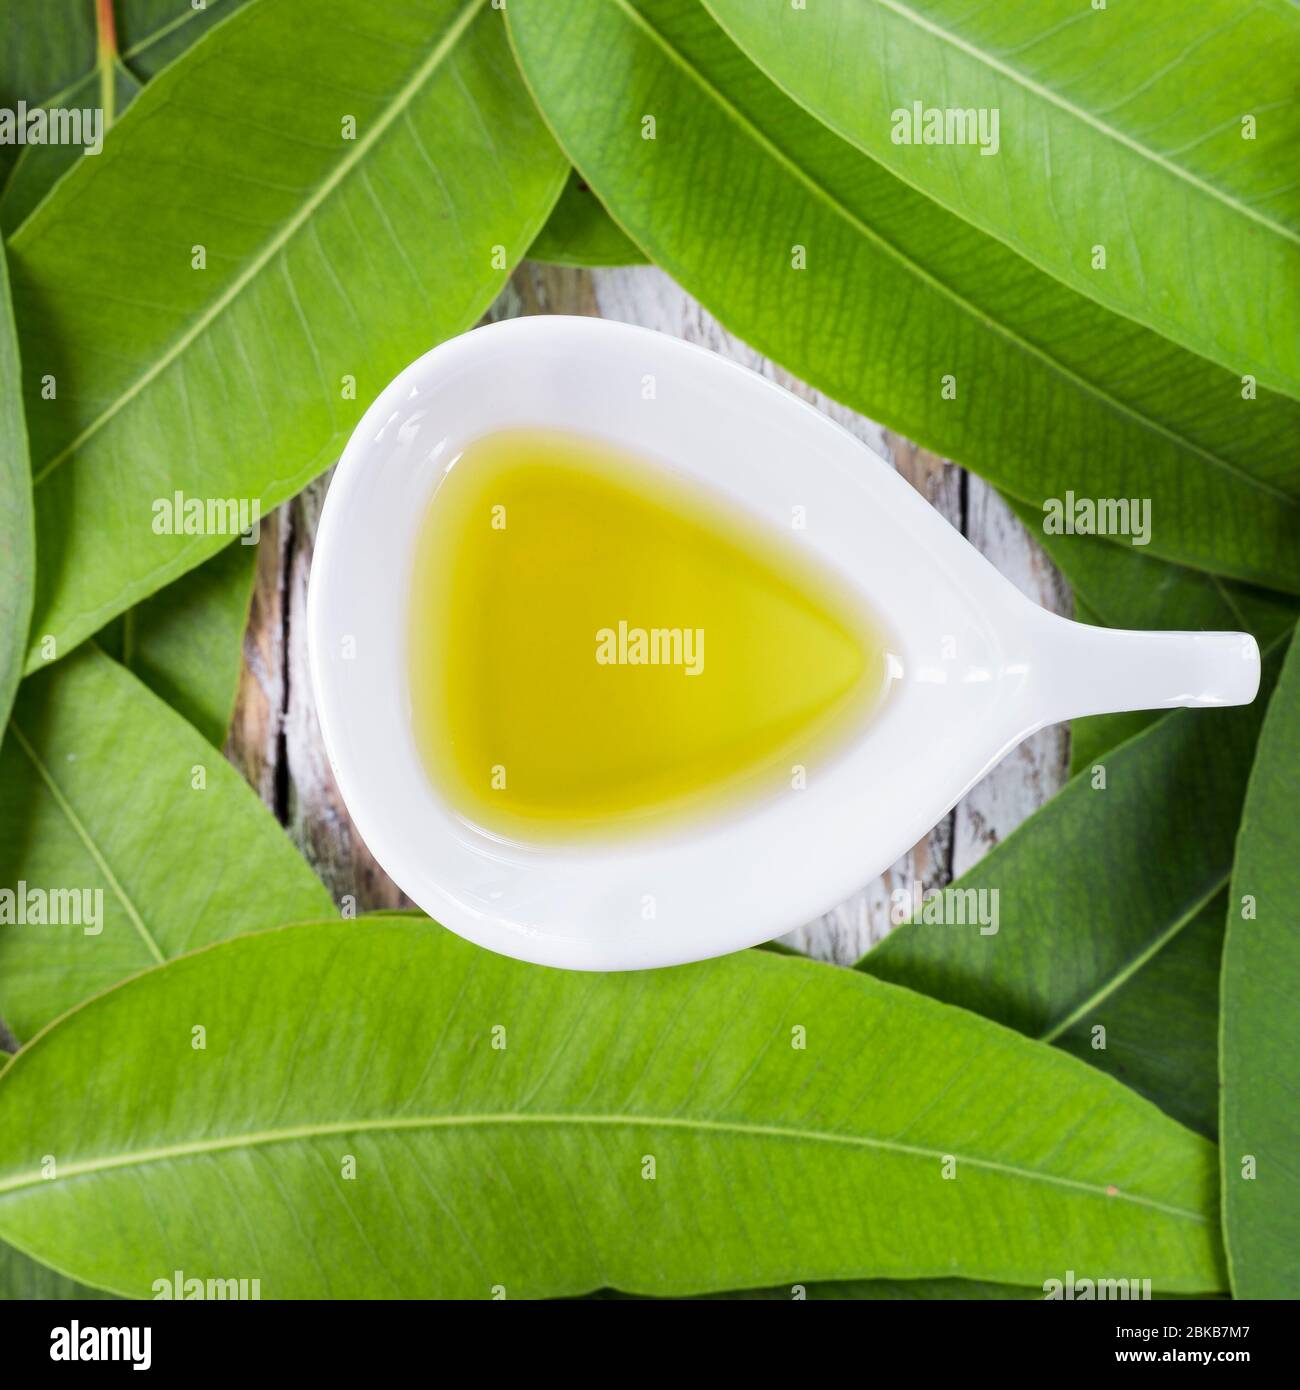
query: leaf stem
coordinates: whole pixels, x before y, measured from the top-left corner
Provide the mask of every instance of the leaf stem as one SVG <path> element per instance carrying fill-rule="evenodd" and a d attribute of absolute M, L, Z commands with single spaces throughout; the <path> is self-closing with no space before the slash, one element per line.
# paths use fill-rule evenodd
<path fill-rule="evenodd" d="M 96 0 L 97 62 L 99 78 L 100 100 L 105 130 L 112 126 L 115 116 L 115 66 L 118 54 L 115 19 L 111 0 Z"/>

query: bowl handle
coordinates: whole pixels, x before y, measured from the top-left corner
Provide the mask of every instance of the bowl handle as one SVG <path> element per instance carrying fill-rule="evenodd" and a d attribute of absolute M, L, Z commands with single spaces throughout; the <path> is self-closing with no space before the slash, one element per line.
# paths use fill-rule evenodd
<path fill-rule="evenodd" d="M 1046 621 L 1035 635 L 1033 661 L 1036 668 L 1035 693 L 1049 722 L 1103 713 L 1183 707 L 1220 707 L 1252 703 L 1260 684 L 1260 653 L 1255 637 L 1243 632 L 1130 631 L 1095 627 L 1044 614 Z"/>

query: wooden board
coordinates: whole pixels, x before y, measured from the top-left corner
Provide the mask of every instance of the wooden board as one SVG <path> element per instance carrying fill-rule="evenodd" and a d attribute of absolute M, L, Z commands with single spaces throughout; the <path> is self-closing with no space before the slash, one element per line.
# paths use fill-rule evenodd
<path fill-rule="evenodd" d="M 339 902 L 352 910 L 410 905 L 371 857 L 351 822 L 328 767 L 312 702 L 306 654 L 305 599 L 315 533 L 328 483 L 327 475 L 279 510 L 264 526 L 240 695 L 226 753 L 281 820 Z M 882 455 L 1027 595 L 1055 612 L 1070 613 L 1068 590 L 1038 545 L 987 484 L 821 395 L 735 338 L 661 271 L 650 266 L 584 271 L 524 263 L 489 313 L 489 320 L 543 312 L 593 315 L 659 329 L 743 363 L 811 402 Z M 820 958 L 849 964 L 891 929 L 891 894 L 919 880 L 924 889 L 943 885 L 962 873 L 1059 788 L 1068 773 L 1068 734 L 1058 726 L 1032 737 L 1005 760 L 896 865 L 827 914 L 792 930 L 785 941 Z"/>

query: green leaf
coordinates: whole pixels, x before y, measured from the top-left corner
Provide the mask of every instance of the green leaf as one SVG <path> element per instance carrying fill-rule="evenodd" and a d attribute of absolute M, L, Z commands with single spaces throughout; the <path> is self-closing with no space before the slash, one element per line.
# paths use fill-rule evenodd
<path fill-rule="evenodd" d="M 244 547 L 229 547 L 155 597 L 128 611 L 98 634 L 99 645 L 127 665 L 219 747 L 223 742 L 238 683 L 242 639 L 255 568 L 255 553 Z M 94 43 L 94 5 L 87 0 L 50 1 L 11 34 L 2 69 L 4 90 L 29 104 L 81 109 L 99 106 L 101 83 Z M 213 0 L 204 9 L 177 8 L 173 0 L 128 0 L 115 6 L 124 57 L 150 75 L 199 37 L 217 19 L 233 13 L 247 0 Z M 10 233 L 82 152 L 77 145 L 23 145 L 0 193 L 0 226 Z M 114 112 L 105 111 L 105 123 L 121 113 L 142 87 L 139 78 L 112 52 L 108 55 L 116 85 Z M 26 623 L 4 624 L 21 649 L 11 668 L 15 685 L 26 648 Z M 50 90 L 78 54 L 89 64 L 83 78 Z M 16 360 L 2 377 L 13 393 L 12 407 L 22 411 Z M 23 457 L 18 479 L 30 497 L 30 463 Z M 0 722 L 7 718 L 8 699 L 0 700 Z M 22 534 L 16 527 L 5 526 L 3 535 Z M 20 596 L 24 589 L 16 583 L 6 590 Z M 31 576 L 25 586 L 30 610 Z"/>
<path fill-rule="evenodd" d="M 6 893 L 72 891 L 81 907 L 84 891 L 102 891 L 102 914 L 90 933 L 84 925 L 0 924 L 0 1014 L 21 1040 L 89 995 L 159 961 L 235 933 L 332 910 L 329 896 L 278 825 L 236 772 L 202 736 L 115 662 L 92 645 L 22 684 L 0 755 L 0 885 Z"/>
<path fill-rule="evenodd" d="M 1043 1298 L 1043 1289 L 972 1281 L 971 1280 L 891 1280 L 824 1282 L 800 1287 L 799 1297 L 811 1301 L 921 1300 L 1027 1300 Z M 9 1246 L 0 1244 L 0 1300 L 111 1299 L 115 1296 L 72 1281 Z M 795 1290 L 791 1285 L 773 1288 L 701 1295 L 707 1299 L 788 1301 L 795 1297 Z M 360 925 L 396 920 L 429 921 L 420 911 L 401 910 L 361 916 Z M 584 1296 L 591 1299 L 626 1299 L 632 1297 L 613 1290 L 603 1290 Z M 776 943 L 768 943 L 789 955 L 799 954 Z M 1 1072 L 7 1059 L 0 1059 Z"/>
<path fill-rule="evenodd" d="M 567 168 L 518 80 L 499 14 L 483 0 L 385 0 L 365 6 L 320 0 L 305 25 L 300 4 L 261 0 L 238 11 L 152 80 L 114 128 L 101 156 L 78 162 L 10 241 L 32 447 L 38 556 L 35 634 L 54 636 L 60 656 L 115 615 L 222 548 L 228 535 L 155 535 L 152 502 L 173 495 L 259 501 L 264 513 L 333 461 L 364 406 L 413 356 L 475 322 L 548 216 Z M 58 395 L 46 400 L 41 383 L 52 376 Z"/>
<path fill-rule="evenodd" d="M 706 1294 L 696 1296 L 703 1301 L 908 1301 L 914 1300 L 955 1301 L 1040 1300 L 1044 1298 L 1044 1289 L 957 1279 L 901 1280 L 866 1280 L 827 1282 L 804 1285 L 783 1285 L 770 1288 Z M 608 1289 L 584 1296 L 591 1300 L 626 1300 L 636 1297 Z"/>
<path fill-rule="evenodd" d="M 800 1299 L 810 1301 L 1013 1301 L 1045 1300 L 1045 1288 L 990 1283 L 959 1279 L 876 1280 L 832 1281 L 801 1286 Z M 785 1285 L 771 1288 L 696 1295 L 700 1301 L 793 1301 L 795 1286 Z M 1152 1299 L 1166 1301 L 1212 1298 L 1216 1295 L 1153 1293 Z M 604 1290 L 583 1297 L 593 1300 L 625 1300 L 639 1296 Z"/>
<path fill-rule="evenodd" d="M 1217 1133 L 1219 1100 L 1218 1070 L 1219 966 L 1222 953 L 1226 894 L 1218 895 L 1121 984 L 1056 1038 L 1057 1045 L 1133 1087 L 1190 1128 L 1211 1137 Z M 1100 1025 L 1106 1031 L 1101 1039 L 1094 1030 Z"/>
<path fill-rule="evenodd" d="M 732 330 L 818 388 L 1034 504 L 1072 489 L 1083 496 L 1151 498 L 1153 554 L 1196 567 L 1300 592 L 1300 404 L 1268 392 L 1244 401 L 1239 375 L 1206 362 L 1053 280 L 998 242 L 934 204 L 819 124 L 762 76 L 692 0 L 576 0 L 559 7 L 536 0 L 511 0 L 508 23 L 526 78 L 568 155 L 628 234 Z"/>
<path fill-rule="evenodd" d="M 44 0 L 40 7 L 11 5 L 0 8 L 0 107 L 16 111 L 19 100 L 30 106 L 59 102 L 61 92 L 74 89 L 96 67 L 96 29 L 94 5 L 86 0 Z M 0 144 L 0 188 L 6 183 L 25 148 L 12 142 Z"/>
<path fill-rule="evenodd" d="M 21 150 L 0 196 L 0 229 L 8 238 L 49 193 L 55 184 L 85 154 L 82 146 L 70 144 L 25 145 Z M 61 108 L 83 110 L 100 107 L 100 75 L 93 71 L 75 85 L 58 93 L 55 104 Z M 121 63 L 115 61 L 111 66 L 115 110 L 119 113 L 127 107 L 141 89 L 141 84 Z"/>
<path fill-rule="evenodd" d="M 192 724 L 211 743 L 220 749 L 224 745 L 237 694 L 242 661 L 242 641 L 247 622 L 257 563 L 257 547 L 234 543 L 166 588 L 131 609 L 98 634 L 96 642 Z"/>
<path fill-rule="evenodd" d="M 1223 893 L 1231 867 L 1232 848 L 1265 700 L 1280 667 L 1284 636 L 1266 651 L 1260 697 L 1250 706 L 1220 710 L 1175 710 L 1104 756 L 1105 787 L 1083 772 L 952 886 L 952 893 L 997 893 L 997 932 L 982 935 L 978 925 L 904 924 L 864 957 L 858 968 L 998 1020 L 1042 1041 L 1057 1042 L 1099 1022 L 1128 1035 L 1134 1008 L 1122 991 Z M 1087 1058 L 1113 1070 L 1122 1059 L 1127 1082 L 1171 1111 L 1204 1115 L 1207 1078 L 1195 1069 L 1199 1053 L 1189 1049 L 1172 1069 L 1164 1059 L 1143 1056 L 1140 1040 L 1121 1059 Z M 1140 985 L 1141 998 L 1160 993 L 1164 982 L 1181 978 L 1177 961 L 1168 961 Z M 1188 1027 L 1196 1035 L 1204 1028 L 1204 1013 Z"/>
<path fill-rule="evenodd" d="M 20 369 L 18 345 L 15 337 L 4 251 L 0 245 L 0 725 L 7 717 L 21 674 L 33 602 L 35 559 L 31 487 L 27 436 L 19 387 Z"/>
<path fill-rule="evenodd" d="M 113 7 L 116 17 L 116 47 L 97 52 L 95 0 L 44 0 L 38 11 L 25 11 L 19 24 L 10 19 L 4 58 L 0 63 L 0 87 L 11 109 L 22 99 L 29 108 L 103 109 L 105 128 L 131 103 L 145 81 L 204 34 L 213 23 L 232 14 L 248 0 L 207 0 L 205 7 L 179 6 L 176 0 L 118 0 Z M 57 181 L 82 154 L 82 146 L 68 144 L 0 146 L 0 228 L 8 236 L 41 201 Z M 106 73 L 113 79 L 112 107 L 102 101 Z"/>
<path fill-rule="evenodd" d="M 1103 1275 L 1140 1270 L 1161 1290 L 1221 1288 L 1214 1148 L 1105 1076 L 986 1021 L 846 970 L 754 951 L 683 968 L 599 976 L 541 969 L 482 951 L 428 923 L 320 923 L 246 936 L 167 964 L 94 999 L 27 1046 L 0 1076 L 0 1237 L 94 1285 L 138 1295 L 171 1270 L 261 1279 L 263 1297 L 442 1296 L 564 1296 L 612 1286 L 634 1293 L 672 1294 L 857 1277 L 964 1277 L 1034 1286 L 1070 1267 Z M 57 1156 L 58 1181 L 39 1176 L 44 1154 Z M 791 1046 L 797 1024 L 807 1025 L 806 1047 Z M 942 1178 L 945 1156 L 955 1156 L 957 1178 Z"/>
<path fill-rule="evenodd" d="M 1294 626 L 1300 603 L 1294 597 L 1222 580 L 1216 576 L 1159 560 L 1125 540 L 1117 541 L 1089 535 L 1058 535 L 1043 530 L 1043 514 L 1010 497 L 1009 505 L 1067 579 L 1076 595 L 1082 595 L 1090 611 L 1106 626 L 1151 629 L 1214 630 L 1243 629 L 1265 643 Z"/>
<path fill-rule="evenodd" d="M 114 1295 L 78 1283 L 43 1265 L 9 1246 L 0 1245 L 0 1301 L 102 1300 L 113 1299 Z"/>
<path fill-rule="evenodd" d="M 578 267 L 617 266 L 646 263 L 646 257 L 613 220 L 595 195 L 575 171 L 567 183 L 547 222 L 529 249 L 528 258 L 532 260 Z"/>
<path fill-rule="evenodd" d="M 704 0 L 750 57 L 800 103 L 899 177 L 1080 292 L 1234 371 L 1300 397 L 1300 275 L 1300 184 L 1280 177 L 1300 136 L 1294 74 L 1300 58 L 1300 13 L 1285 3 L 1242 6 L 1238 0 L 1201 0 L 1196 6 L 1121 4 L 1099 9 L 1077 0 L 1039 0 L 1024 6 L 972 6 L 964 0 L 825 0 L 797 9 L 784 0 Z M 971 129 L 967 143 L 922 143 L 916 109 L 984 112 L 983 130 Z"/>
<path fill-rule="evenodd" d="M 1300 1208 L 1296 1200 L 1295 1164 L 1300 1142 L 1296 1103 L 1296 1061 L 1300 1048 L 1296 1001 L 1300 994 L 1300 938 L 1297 909 L 1300 898 L 1300 833 L 1297 829 L 1296 772 L 1300 765 L 1300 643 L 1293 642 L 1265 719 L 1248 788 L 1232 874 L 1222 971 L 1221 1112 L 1224 1229 L 1233 1291 L 1238 1298 L 1293 1299 L 1300 1295 Z M 1252 1178 L 1244 1170 L 1248 1154 L 1256 1167 Z"/>
<path fill-rule="evenodd" d="M 206 0 L 201 10 L 172 0 L 119 0 L 115 7 L 117 14 L 118 45 L 122 60 L 142 82 L 152 79 L 164 67 L 179 56 L 215 24 L 228 18 L 250 0 Z"/>

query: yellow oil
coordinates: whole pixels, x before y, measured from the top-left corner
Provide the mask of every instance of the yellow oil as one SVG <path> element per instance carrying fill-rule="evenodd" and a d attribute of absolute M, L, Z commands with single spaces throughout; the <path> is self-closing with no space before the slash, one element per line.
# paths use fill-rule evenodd
<path fill-rule="evenodd" d="M 508 430 L 484 437 L 466 447 L 439 483 L 418 536 L 411 608 L 411 712 L 418 745 L 434 784 L 463 819 L 505 838 L 550 842 L 637 833 L 797 790 L 816 776 L 836 747 L 866 722 L 884 698 L 889 677 L 887 641 L 873 616 L 789 536 L 749 518 L 698 485 L 596 439 L 550 431 Z"/>

